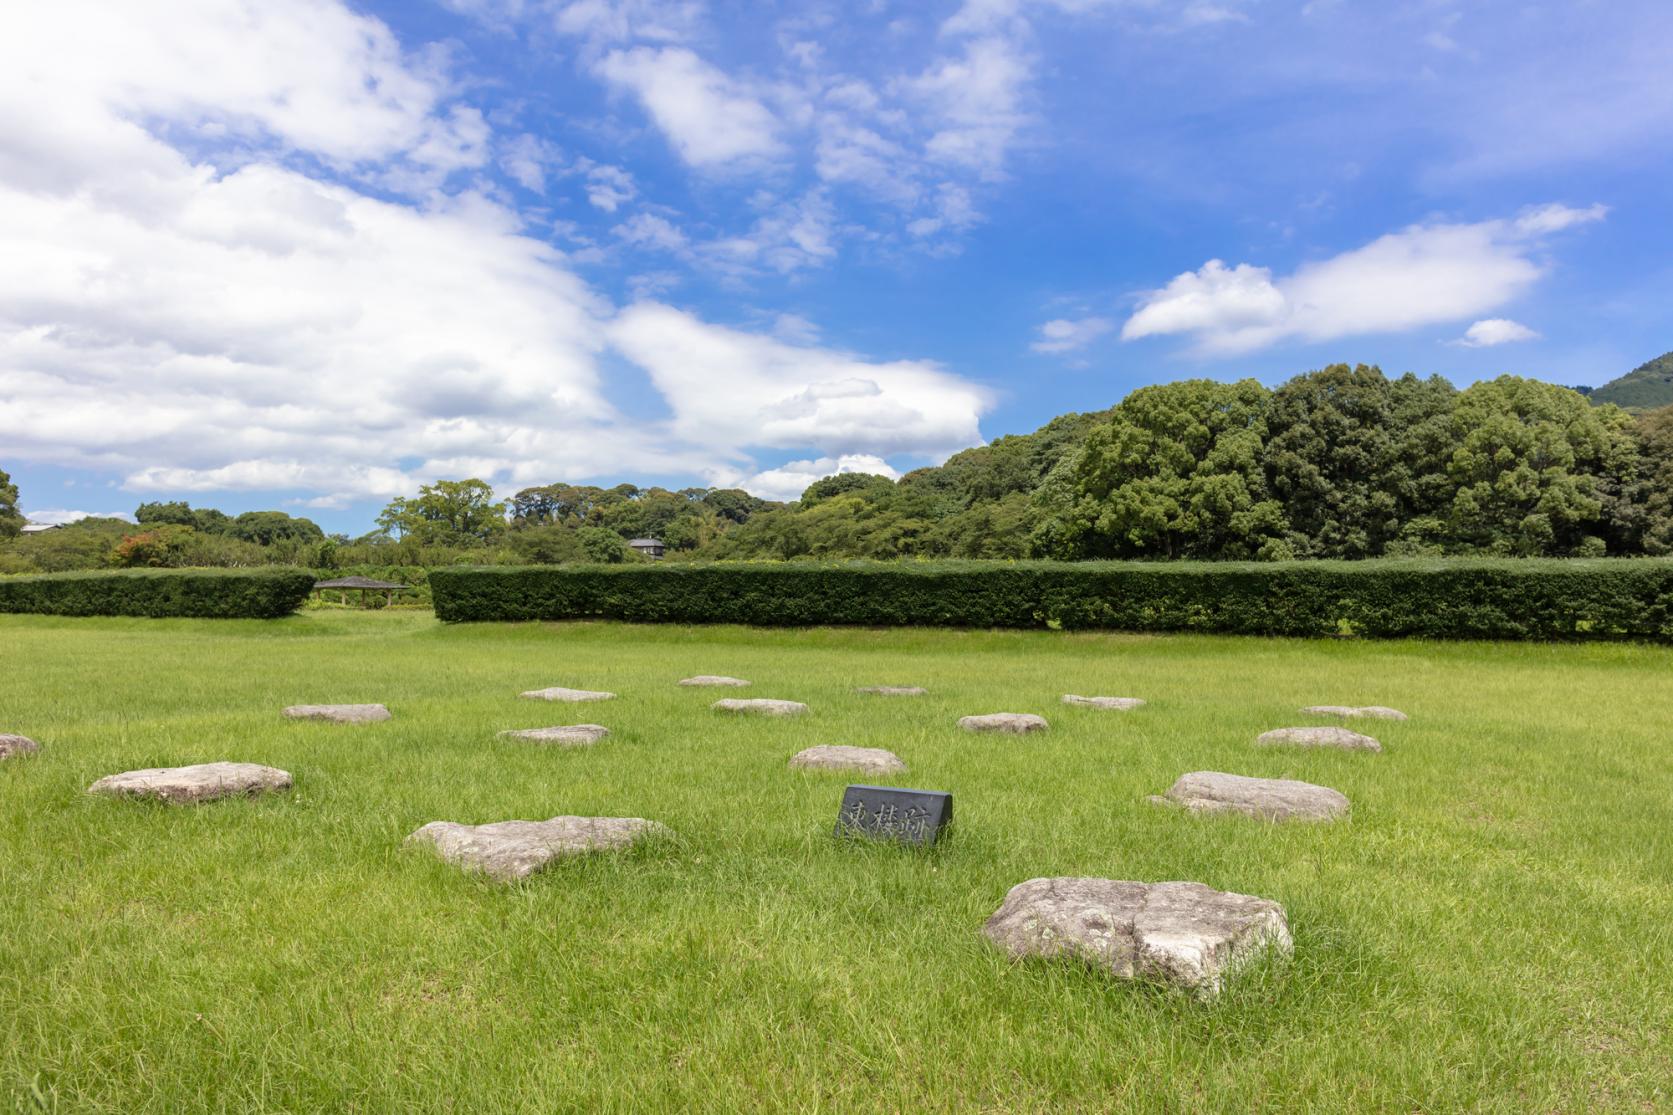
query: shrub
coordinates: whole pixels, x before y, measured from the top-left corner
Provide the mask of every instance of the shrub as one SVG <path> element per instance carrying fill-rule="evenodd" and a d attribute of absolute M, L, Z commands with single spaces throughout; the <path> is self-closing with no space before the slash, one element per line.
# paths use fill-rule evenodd
<path fill-rule="evenodd" d="M 461 567 L 433 570 L 430 578 L 437 615 L 447 621 L 607 618 L 633 621 L 773 625 L 841 624 L 1184 631 L 1316 637 L 1347 632 L 1372 637 L 1540 639 L 1673 638 L 1673 561 L 1640 560 L 1504 560 L 1229 563 L 995 563 L 969 562 L 521 567 Z"/>
<path fill-rule="evenodd" d="M 279 618 L 295 610 L 312 590 L 314 575 L 298 569 L 268 568 L 253 570 L 186 569 L 110 571 L 0 577 L 0 612 L 35 613 L 83 616 L 102 615 L 217 618 Z"/>

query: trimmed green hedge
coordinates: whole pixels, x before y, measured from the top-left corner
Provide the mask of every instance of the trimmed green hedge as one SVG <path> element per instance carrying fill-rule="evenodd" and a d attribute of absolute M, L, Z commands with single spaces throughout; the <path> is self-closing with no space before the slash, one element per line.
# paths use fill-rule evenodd
<path fill-rule="evenodd" d="M 287 568 L 266 568 L 243 570 L 203 569 L 126 570 L 0 577 L 0 613 L 39 613 L 79 616 L 109 615 L 118 616 L 224 618 L 277 618 L 293 612 L 311 592 L 315 577 L 310 571 Z"/>
<path fill-rule="evenodd" d="M 432 570 L 430 579 L 437 616 L 451 622 L 604 618 L 633 621 L 794 626 L 835 624 L 1186 631 L 1270 635 L 1526 639 L 1673 638 L 1673 560 L 1491 560 L 1246 563 L 1128 563 L 978 562 L 465 567 Z"/>

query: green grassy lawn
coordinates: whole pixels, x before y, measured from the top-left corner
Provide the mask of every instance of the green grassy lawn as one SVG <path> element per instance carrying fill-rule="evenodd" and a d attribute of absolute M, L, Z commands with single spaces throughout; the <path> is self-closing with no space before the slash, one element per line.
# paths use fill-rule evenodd
<path fill-rule="evenodd" d="M 777 1110 L 1492 1111 L 1663 1110 L 1673 1099 L 1673 650 L 1653 647 L 1395 643 L 926 631 L 700 629 L 592 624 L 441 627 L 426 613 L 312 612 L 277 622 L 0 618 L 0 728 L 40 740 L 41 755 L 0 765 L 0 1095 L 21 1110 L 141 1112 Z M 1010 964 L 978 935 L 1012 884 L 1058 873 L 1189 881 L 1281 900 L 1296 938 L 1293 961 L 1252 971 L 1212 1005 L 1065 964 Z M 560 814 L 640 816 L 666 822 L 679 838 L 628 854 L 567 861 L 521 885 L 498 887 L 400 847 L 405 835 L 431 819 L 474 823 Z M 819 742 L 889 747 L 911 766 L 899 784 L 953 791 L 958 825 L 929 852 L 841 843 L 830 838 L 845 777 L 787 771 L 790 754 Z M 1341 789 L 1354 803 L 1347 823 L 1281 826 L 1158 809 L 1143 800 L 1195 769 L 1303 779 Z M 94 799 L 85 786 L 120 769 L 221 760 L 265 762 L 295 774 L 291 795 L 186 808 Z M 1313 703 L 1393 704 L 1413 719 L 1368 727 L 1387 747 L 1381 755 L 1255 749 L 1252 739 Z M 813 711 L 798 721 L 722 719 L 707 708 L 722 692 L 673 684 L 699 671 L 754 679 L 745 695 L 805 700 Z M 394 720 L 356 728 L 280 720 L 287 703 L 384 701 Z M 591 750 L 496 740 L 495 730 L 591 721 L 614 733 Z M 973 737 L 954 728 L 958 715 L 1004 710 L 1047 714 L 1047 736 Z M 552 685 L 614 690 L 618 701 L 572 706 L 518 700 L 519 691 Z M 1062 692 L 1145 697 L 1150 707 L 1127 715 L 1059 706 Z M 927 699 L 860 697 L 864 684 L 927 685 Z"/>

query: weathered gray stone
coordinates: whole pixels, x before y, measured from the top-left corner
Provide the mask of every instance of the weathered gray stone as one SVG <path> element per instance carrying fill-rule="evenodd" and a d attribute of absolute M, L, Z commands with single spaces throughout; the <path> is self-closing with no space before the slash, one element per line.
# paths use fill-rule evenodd
<path fill-rule="evenodd" d="M 928 695 L 927 689 L 915 686 L 869 686 L 867 687 L 860 687 L 855 691 L 860 694 L 895 697 L 915 697 Z"/>
<path fill-rule="evenodd" d="M 1045 718 L 1032 714 L 1006 713 L 965 716 L 959 719 L 958 726 L 966 731 L 977 732 L 996 732 L 1021 734 L 1048 730 L 1049 725 Z"/>
<path fill-rule="evenodd" d="M 15 734 L 0 733 L 0 760 L 36 753 L 40 750 L 40 745 L 32 739 L 21 735 Z"/>
<path fill-rule="evenodd" d="M 749 714 L 771 716 L 791 716 L 802 715 L 808 711 L 808 706 L 800 702 L 772 699 L 723 699 L 713 703 L 710 708 L 715 711 L 737 714 Z"/>
<path fill-rule="evenodd" d="M 801 751 L 790 759 L 789 766 L 794 769 L 818 769 L 859 771 L 870 774 L 892 774 L 906 772 L 907 766 L 896 754 L 884 749 L 837 745 L 820 745 Z"/>
<path fill-rule="evenodd" d="M 608 729 L 599 725 L 583 724 L 579 725 L 557 726 L 520 730 L 508 730 L 497 733 L 502 737 L 569 747 L 590 746 L 609 735 Z"/>
<path fill-rule="evenodd" d="M 1061 697 L 1061 702 L 1066 705 L 1086 707 L 1105 710 L 1130 711 L 1144 706 L 1146 702 L 1139 698 L 1099 696 L 1083 696 L 1066 694 Z"/>
<path fill-rule="evenodd" d="M 1288 745 L 1304 747 L 1327 747 L 1348 750 L 1380 752 L 1382 748 L 1380 742 L 1372 737 L 1334 726 L 1316 727 L 1283 728 L 1266 732 L 1257 737 L 1257 745 Z"/>
<path fill-rule="evenodd" d="M 287 707 L 283 711 L 284 716 L 291 719 L 315 720 L 336 723 L 363 723 L 385 721 L 392 717 L 389 711 L 383 704 L 349 704 L 345 705 L 303 705 Z"/>
<path fill-rule="evenodd" d="M 1181 776 L 1159 801 L 1184 807 L 1194 812 L 1235 812 L 1267 820 L 1333 820 L 1348 813 L 1349 800 L 1336 790 L 1300 781 L 1256 778 L 1211 771 L 1197 771 Z"/>
<path fill-rule="evenodd" d="M 750 687 L 751 682 L 739 678 L 715 675 L 699 675 L 683 679 L 678 684 L 682 686 L 693 687 Z"/>
<path fill-rule="evenodd" d="M 667 834 L 670 830 L 657 822 L 636 818 L 558 816 L 545 821 L 514 820 L 474 826 L 445 821 L 430 822 L 408 836 L 408 844 L 429 844 L 440 858 L 467 871 L 479 871 L 498 881 L 509 882 L 530 876 L 560 858 L 594 852 L 626 849 L 640 839 L 657 834 Z"/>
<path fill-rule="evenodd" d="M 126 772 L 101 778 L 89 787 L 89 793 L 125 797 L 148 797 L 179 804 L 200 803 L 233 796 L 253 796 L 268 792 L 288 790 L 292 784 L 291 775 L 285 771 L 257 764 L 233 762 L 214 762 L 175 768 L 153 768 Z"/>
<path fill-rule="evenodd" d="M 563 687 L 551 687 L 543 689 L 520 693 L 521 698 L 528 699 L 575 703 L 601 701 L 614 699 L 616 695 L 610 692 L 581 690 Z"/>
<path fill-rule="evenodd" d="M 1219 992 L 1226 978 L 1266 948 L 1287 955 L 1293 947 L 1285 913 L 1278 903 L 1258 897 L 1218 891 L 1195 882 L 1144 883 L 1094 878 L 1061 877 L 1032 879 L 1011 888 L 999 910 L 985 923 L 984 936 L 1014 957 L 1076 958 L 1124 979 L 1160 980 L 1207 998 Z"/>
<path fill-rule="evenodd" d="M 1304 714 L 1350 718 L 1368 718 L 1395 721 L 1404 721 L 1408 719 L 1407 715 L 1398 710 L 1382 706 L 1357 706 L 1316 705 L 1307 707 L 1300 710 Z"/>

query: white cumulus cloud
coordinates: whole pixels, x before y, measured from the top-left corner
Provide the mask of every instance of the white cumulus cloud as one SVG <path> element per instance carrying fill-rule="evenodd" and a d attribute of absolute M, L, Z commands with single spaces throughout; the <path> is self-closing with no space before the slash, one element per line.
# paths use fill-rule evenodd
<path fill-rule="evenodd" d="M 1458 343 L 1466 347 L 1488 347 L 1509 343 L 1538 339 L 1541 335 L 1525 325 L 1509 319 L 1495 318 L 1481 320 L 1472 324 Z"/>
<path fill-rule="evenodd" d="M 162 0 L 144 5 L 64 3 L 0 6 L 0 439 L 8 458 L 99 471 L 137 492 L 283 491 L 316 506 L 409 493 L 420 481 L 477 474 L 501 487 L 628 474 L 701 475 L 724 469 L 754 471 L 746 445 L 817 456 L 869 453 L 935 454 L 976 443 L 985 394 L 954 375 L 922 362 L 882 363 L 715 326 L 667 307 L 637 306 L 624 314 L 574 273 L 564 252 L 533 235 L 514 211 L 448 176 L 499 155 L 530 189 L 545 186 L 557 153 L 531 140 L 496 144 L 482 114 L 457 101 L 453 83 L 435 56 L 406 53 L 386 26 L 333 0 Z M 628 420 L 611 401 L 611 346 L 644 364 L 666 403 L 667 418 Z M 798 207 L 781 234 L 802 253 L 826 251 L 819 223 Z M 424 183 L 422 203 L 402 203 L 366 190 L 396 179 Z M 563 171 L 623 194 L 632 180 L 576 164 Z M 642 224 L 631 227 L 652 241 L 670 230 Z"/>
<path fill-rule="evenodd" d="M 1303 265 L 1287 276 L 1276 277 L 1269 268 L 1211 260 L 1198 270 L 1181 274 L 1164 287 L 1148 293 L 1122 327 L 1123 340 L 1166 335 L 1191 335 L 1204 353 L 1246 352 L 1289 339 L 1316 341 L 1355 335 L 1400 331 L 1467 319 L 1505 305 L 1531 287 L 1547 270 L 1538 255 L 1544 236 L 1604 217 L 1601 205 L 1582 210 L 1552 205 L 1526 211 L 1515 218 L 1464 224 L 1433 223 L 1412 226 L 1333 257 Z"/>
<path fill-rule="evenodd" d="M 92 513 L 80 510 L 59 509 L 24 511 L 26 521 L 33 524 L 58 526 L 76 522 L 89 517 L 118 518 L 133 522 L 133 516 L 125 512 L 111 513 L 106 512 Z"/>
<path fill-rule="evenodd" d="M 628 308 L 609 326 L 610 344 L 644 369 L 675 413 L 670 426 L 680 439 L 720 451 L 747 446 L 787 449 L 807 447 L 825 452 L 945 454 L 979 442 L 978 419 L 992 403 L 986 391 L 925 361 L 872 362 L 850 355 L 714 325 L 667 305 L 648 301 Z"/>
<path fill-rule="evenodd" d="M 765 470 L 743 478 L 733 484 L 761 498 L 788 501 L 799 499 L 809 485 L 828 476 L 850 473 L 867 473 L 885 476 L 893 480 L 898 479 L 901 474 L 880 457 L 863 454 L 851 454 L 839 456 L 788 462 L 776 468 Z"/>

